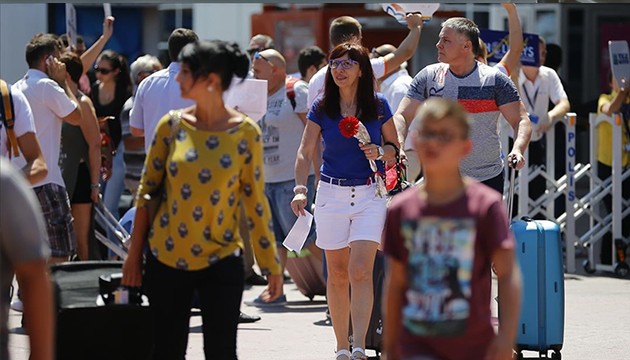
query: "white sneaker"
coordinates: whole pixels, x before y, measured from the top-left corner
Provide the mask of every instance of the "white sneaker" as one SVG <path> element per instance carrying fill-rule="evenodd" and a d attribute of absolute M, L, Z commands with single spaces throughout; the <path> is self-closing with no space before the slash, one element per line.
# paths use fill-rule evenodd
<path fill-rule="evenodd" d="M 19 299 L 16 299 L 11 302 L 10 307 L 13 310 L 19 312 L 23 312 L 24 308 L 23 306 L 23 302 Z"/>

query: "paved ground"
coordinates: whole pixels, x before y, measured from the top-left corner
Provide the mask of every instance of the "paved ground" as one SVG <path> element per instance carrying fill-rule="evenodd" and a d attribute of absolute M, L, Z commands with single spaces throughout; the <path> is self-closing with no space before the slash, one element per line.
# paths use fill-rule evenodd
<path fill-rule="evenodd" d="M 565 276 L 566 292 L 566 308 L 565 343 L 562 351 L 563 359 L 578 360 L 630 360 L 630 280 L 617 279 L 604 274 L 597 274 L 592 276 L 576 275 Z M 312 302 L 300 294 L 294 284 L 286 284 L 285 289 L 289 302 L 286 307 L 263 309 L 243 305 L 242 310 L 249 314 L 259 314 L 263 319 L 257 323 L 240 325 L 238 335 L 238 353 L 241 360 L 271 359 L 276 360 L 312 360 L 333 359 L 334 338 L 332 328 L 325 320 L 325 302 L 323 297 L 317 297 Z M 10 348 L 13 360 L 28 360 L 28 340 L 26 335 L 22 335 L 19 328 L 20 314 L 11 311 L 9 320 L 12 331 L 10 338 Z M 203 359 L 202 336 L 200 327 L 201 317 L 196 315 L 191 318 L 191 330 L 187 360 Z M 244 292 L 244 299 L 254 298 L 264 287 L 251 287 Z M 537 354 L 526 352 L 526 356 L 537 359 Z"/>

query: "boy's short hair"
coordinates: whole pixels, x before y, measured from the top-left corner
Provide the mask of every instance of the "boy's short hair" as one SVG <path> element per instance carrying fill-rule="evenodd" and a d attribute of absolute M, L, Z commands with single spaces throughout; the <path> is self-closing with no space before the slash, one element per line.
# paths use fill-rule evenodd
<path fill-rule="evenodd" d="M 333 47 L 348 41 L 353 37 L 361 38 L 361 25 L 358 20 L 352 17 L 348 16 L 341 16 L 333 20 L 330 26 L 329 32 L 330 40 L 331 44 Z"/>
<path fill-rule="evenodd" d="M 298 68 L 302 77 L 305 77 L 308 69 L 311 66 L 315 66 L 317 70 L 326 58 L 326 54 L 317 46 L 310 46 L 301 50 L 298 57 Z"/>
<path fill-rule="evenodd" d="M 62 54 L 59 60 L 65 64 L 67 73 L 69 74 L 72 81 L 78 84 L 83 73 L 83 65 L 80 58 L 77 54 L 71 52 L 67 52 Z"/>
<path fill-rule="evenodd" d="M 415 125 L 413 131 L 419 131 L 424 122 L 429 122 L 450 118 L 454 120 L 458 128 L 461 129 L 463 137 L 467 139 L 469 137 L 471 120 L 465 109 L 456 101 L 449 99 L 435 97 L 431 97 L 422 103 L 417 112 L 413 122 Z"/>

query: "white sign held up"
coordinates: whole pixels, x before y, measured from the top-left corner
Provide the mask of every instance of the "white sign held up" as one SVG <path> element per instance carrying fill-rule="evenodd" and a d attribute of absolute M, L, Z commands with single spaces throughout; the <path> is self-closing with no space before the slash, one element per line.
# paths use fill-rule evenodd
<path fill-rule="evenodd" d="M 432 16 L 439 7 L 440 3 L 381 3 L 382 7 L 384 11 L 388 14 L 392 16 L 401 24 L 406 25 L 405 17 L 407 13 L 413 13 L 417 12 L 422 14 L 423 22 L 425 23 L 429 22 L 432 18 Z"/>
<path fill-rule="evenodd" d="M 612 73 L 620 89 L 624 89 L 628 86 L 630 86 L 630 55 L 627 42 L 625 40 L 621 41 L 608 41 L 611 67 Z"/>
<path fill-rule="evenodd" d="M 103 3 L 104 13 L 104 17 L 107 18 L 107 17 L 112 16 L 111 4 L 109 3 Z"/>
<path fill-rule="evenodd" d="M 267 110 L 267 80 L 250 79 L 246 79 L 241 83 L 241 79 L 235 78 L 227 92 L 228 93 L 224 93 L 224 100 L 226 105 L 232 107 L 248 116 L 253 120 L 256 121 L 260 120 Z"/>
<path fill-rule="evenodd" d="M 76 11 L 74 5 L 69 3 L 65 3 L 66 17 L 66 33 L 68 38 L 68 42 L 70 46 L 76 46 L 77 30 Z"/>

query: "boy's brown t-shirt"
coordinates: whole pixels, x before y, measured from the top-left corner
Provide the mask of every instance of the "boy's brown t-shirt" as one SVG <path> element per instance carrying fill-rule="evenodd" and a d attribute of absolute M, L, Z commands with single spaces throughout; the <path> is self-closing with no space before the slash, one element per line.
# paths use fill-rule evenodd
<path fill-rule="evenodd" d="M 449 203 L 437 206 L 428 204 L 419 195 L 417 189 L 410 189 L 396 196 L 389 208 L 385 228 L 384 253 L 406 264 L 408 287 L 405 291 L 402 311 L 402 330 L 397 349 L 402 357 L 422 355 L 442 359 L 482 359 L 494 335 L 491 319 L 490 303 L 491 291 L 491 261 L 493 252 L 499 248 L 510 249 L 514 247 L 513 237 L 508 228 L 506 210 L 499 193 L 481 183 L 473 182 L 468 184 L 462 196 Z"/>

